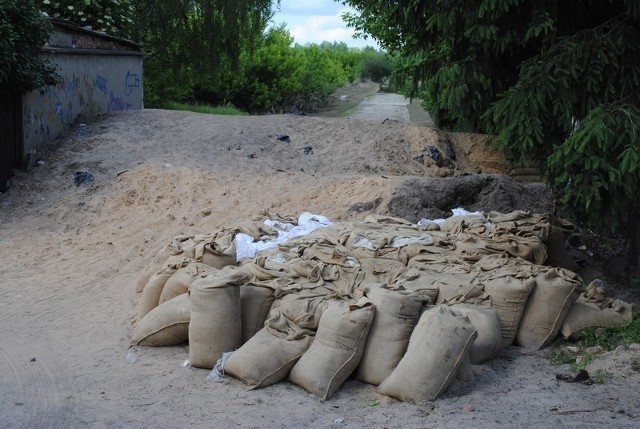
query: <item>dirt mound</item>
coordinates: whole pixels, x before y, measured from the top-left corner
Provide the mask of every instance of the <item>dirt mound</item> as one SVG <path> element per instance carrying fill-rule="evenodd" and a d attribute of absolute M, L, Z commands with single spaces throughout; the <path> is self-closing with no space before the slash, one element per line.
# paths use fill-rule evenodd
<path fill-rule="evenodd" d="M 515 210 L 527 210 L 537 213 L 550 213 L 552 208 L 551 196 L 545 185 L 537 183 L 529 184 L 519 184 L 504 175 L 477 174 L 445 178 L 410 178 L 401 183 L 395 190 L 387 205 L 389 214 L 407 219 L 415 222 L 422 218 L 433 219 L 450 217 L 452 208 L 461 207 L 471 211 L 499 211 L 505 213 Z"/>

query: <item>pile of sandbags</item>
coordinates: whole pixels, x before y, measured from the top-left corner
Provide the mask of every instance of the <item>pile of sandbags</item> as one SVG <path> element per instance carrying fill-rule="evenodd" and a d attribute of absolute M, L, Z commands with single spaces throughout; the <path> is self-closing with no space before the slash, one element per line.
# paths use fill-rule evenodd
<path fill-rule="evenodd" d="M 456 377 L 467 380 L 472 376 L 471 365 L 483 363 L 498 356 L 503 348 L 515 343 L 532 350 L 546 346 L 561 333 L 567 337 L 587 326 L 609 326 L 630 320 L 630 305 L 604 298 L 596 286 L 584 290 L 580 277 L 566 268 L 542 265 L 549 260 L 548 237 L 554 238 L 554 252 L 560 252 L 558 234 L 571 229 L 564 223 L 561 230 L 548 217 L 519 211 L 510 213 L 467 214 L 440 221 L 414 224 L 402 219 L 371 215 L 361 222 L 337 223 L 318 222 L 317 228 L 307 234 L 284 241 L 277 229 L 290 231 L 294 228 L 282 226 L 292 219 L 279 217 L 265 225 L 258 221 L 206 235 L 177 237 L 160 252 L 138 282 L 141 297 L 133 342 L 138 345 L 159 346 L 189 342 L 189 360 L 194 367 L 213 368 L 225 352 L 223 372 L 243 381 L 250 388 L 259 388 L 288 379 L 321 398 L 329 399 L 349 377 L 378 386 L 381 393 L 409 401 L 432 400 L 442 394 Z M 244 247 L 247 235 L 266 250 L 250 258 L 231 254 L 241 233 Z M 270 237 L 277 241 L 276 246 L 268 243 Z M 556 254 L 552 260 L 564 260 Z"/>

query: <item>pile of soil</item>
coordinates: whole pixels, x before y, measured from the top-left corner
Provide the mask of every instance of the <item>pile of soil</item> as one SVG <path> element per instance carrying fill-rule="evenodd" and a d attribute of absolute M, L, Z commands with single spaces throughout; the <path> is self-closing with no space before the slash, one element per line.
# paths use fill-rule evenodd
<path fill-rule="evenodd" d="M 206 371 L 180 367 L 188 355 L 186 346 L 157 349 L 129 348 L 136 307 L 135 281 L 161 246 L 176 235 L 207 232 L 266 211 L 294 215 L 306 211 L 325 215 L 333 220 L 360 220 L 370 213 L 397 215 L 412 220 L 447 216 L 457 205 L 469 210 L 496 210 L 529 209 L 536 212 L 549 212 L 551 199 L 543 184 L 519 184 L 497 173 L 495 151 L 476 139 L 403 123 L 281 115 L 254 117 L 224 117 L 173 111 L 145 110 L 107 114 L 78 125 L 36 155 L 42 161 L 29 173 L 17 172 L 9 192 L 0 194 L 0 405 L 6 427 L 212 427 L 336 427 L 416 427 L 454 425 L 494 426 L 509 425 L 601 425 L 613 423 L 617 428 L 638 426 L 640 402 L 636 392 L 640 374 L 629 366 L 637 352 L 620 351 L 607 369 L 612 375 L 606 383 L 589 386 L 557 382 L 556 369 L 540 354 L 523 354 L 520 349 L 509 347 L 500 358 L 478 369 L 477 382 L 455 384 L 441 400 L 415 405 L 399 403 L 376 393 L 375 389 L 351 379 L 331 401 L 321 402 L 301 389 L 286 383 L 263 390 L 245 391 L 241 383 L 230 378 L 219 384 L 206 380 Z M 75 172 L 89 172 L 95 180 L 75 185 Z M 446 162 L 433 160 L 429 145 L 439 150 Z M 447 152 L 450 141 L 456 159 Z"/>

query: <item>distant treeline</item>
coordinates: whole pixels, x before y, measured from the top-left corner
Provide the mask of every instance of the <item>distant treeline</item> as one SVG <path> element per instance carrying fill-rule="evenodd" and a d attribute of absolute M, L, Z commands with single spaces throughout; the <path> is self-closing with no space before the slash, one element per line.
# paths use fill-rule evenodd
<path fill-rule="evenodd" d="M 352 49 L 341 43 L 326 43 L 301 46 L 296 44 L 284 25 L 273 27 L 270 21 L 273 16 L 274 3 L 270 0 L 115 0 L 107 2 L 98 0 L 40 0 L 32 2 L 49 15 L 68 19 L 78 24 L 143 43 L 146 56 L 144 65 L 145 105 L 149 107 L 162 107 L 174 102 L 220 105 L 231 105 L 251 113 L 279 112 L 293 110 L 310 111 L 322 104 L 333 91 L 344 84 L 362 79 L 379 80 L 390 74 L 390 60 L 387 55 L 372 48 Z"/>

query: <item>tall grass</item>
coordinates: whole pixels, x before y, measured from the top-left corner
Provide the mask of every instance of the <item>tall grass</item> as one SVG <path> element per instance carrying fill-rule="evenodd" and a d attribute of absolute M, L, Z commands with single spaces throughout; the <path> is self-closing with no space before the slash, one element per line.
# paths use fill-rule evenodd
<path fill-rule="evenodd" d="M 167 102 L 162 105 L 163 109 L 172 110 L 189 111 L 198 113 L 222 115 L 247 115 L 247 113 L 231 106 L 213 106 L 202 104 L 191 104 L 175 102 Z"/>

